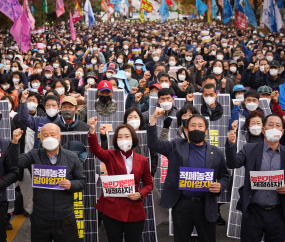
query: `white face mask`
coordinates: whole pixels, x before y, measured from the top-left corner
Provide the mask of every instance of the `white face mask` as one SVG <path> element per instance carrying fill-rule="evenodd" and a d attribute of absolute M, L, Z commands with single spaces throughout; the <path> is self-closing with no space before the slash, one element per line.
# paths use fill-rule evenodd
<path fill-rule="evenodd" d="M 152 97 L 156 97 L 157 98 L 158 97 L 158 93 L 154 92 L 150 92 L 149 96 Z"/>
<path fill-rule="evenodd" d="M 120 140 L 122 141 L 117 141 L 118 147 L 125 152 L 129 151 L 132 147 L 132 140 Z"/>
<path fill-rule="evenodd" d="M 83 74 L 81 72 L 77 72 L 75 73 L 77 77 L 78 74 L 80 79 L 81 77 L 82 79 Z"/>
<path fill-rule="evenodd" d="M 18 68 L 16 67 L 12 67 L 11 70 L 13 72 L 17 72 L 18 70 Z"/>
<path fill-rule="evenodd" d="M 87 82 L 89 85 L 94 85 L 95 84 L 95 80 L 93 78 L 89 78 L 88 77 Z"/>
<path fill-rule="evenodd" d="M 45 74 L 45 77 L 48 79 L 52 77 L 52 74 Z"/>
<path fill-rule="evenodd" d="M 186 61 L 191 61 L 192 59 L 192 57 L 191 56 L 187 56 L 185 57 Z"/>
<path fill-rule="evenodd" d="M 61 88 L 56 88 L 55 90 L 57 91 L 59 95 L 63 95 L 65 92 L 65 88 L 59 87 Z"/>
<path fill-rule="evenodd" d="M 158 52 L 156 53 L 161 54 L 161 49 L 158 49 L 154 52 Z"/>
<path fill-rule="evenodd" d="M 110 51 L 114 51 L 114 48 L 109 48 Z"/>
<path fill-rule="evenodd" d="M 158 60 L 159 62 L 159 57 L 155 56 L 154 58 L 153 56 L 153 61 L 157 62 Z"/>
<path fill-rule="evenodd" d="M 237 68 L 233 66 L 231 68 L 230 66 L 230 71 L 234 73 L 236 72 Z"/>
<path fill-rule="evenodd" d="M 142 66 L 140 65 L 136 65 L 136 69 L 139 70 L 143 69 L 142 68 Z"/>
<path fill-rule="evenodd" d="M 14 84 L 18 84 L 20 80 L 17 78 L 13 78 L 13 82 Z"/>
<path fill-rule="evenodd" d="M 217 98 L 214 97 L 204 97 L 204 99 L 205 103 L 209 105 L 209 106 L 215 103 L 215 99 Z"/>
<path fill-rule="evenodd" d="M 40 87 L 40 83 L 32 83 L 32 88 L 37 89 Z"/>
<path fill-rule="evenodd" d="M 140 120 L 131 120 L 126 122 L 131 125 L 135 130 L 138 129 L 141 123 Z"/>
<path fill-rule="evenodd" d="M 251 134 L 258 136 L 261 132 L 261 129 L 262 127 L 258 125 L 256 125 L 249 128 Z"/>
<path fill-rule="evenodd" d="M 112 73 L 106 73 L 106 76 L 108 79 L 112 77 Z"/>
<path fill-rule="evenodd" d="M 222 73 L 222 68 L 218 67 L 214 67 L 213 70 L 214 74 L 219 75 Z"/>
<path fill-rule="evenodd" d="M 239 58 L 240 57 L 237 56 L 233 57 L 233 59 L 237 61 Z"/>
<path fill-rule="evenodd" d="M 64 57 L 62 58 L 66 61 L 68 61 L 68 57 Z"/>
<path fill-rule="evenodd" d="M 226 48 L 227 47 L 227 43 L 223 43 L 222 46 L 222 47 Z"/>
<path fill-rule="evenodd" d="M 271 142 L 275 142 L 279 141 L 282 135 L 282 132 L 278 130 L 275 128 L 273 129 L 265 130 L 265 135 L 268 141 Z"/>
<path fill-rule="evenodd" d="M 176 62 L 174 61 L 170 61 L 169 64 L 171 66 L 175 66 L 176 64 Z"/>
<path fill-rule="evenodd" d="M 125 72 L 125 74 L 128 80 L 131 76 L 131 73 L 127 72 Z"/>
<path fill-rule="evenodd" d="M 59 64 L 53 64 L 53 66 L 55 69 L 59 68 Z"/>
<path fill-rule="evenodd" d="M 123 47 L 125 51 L 126 50 L 128 49 L 128 45 L 124 45 Z"/>
<path fill-rule="evenodd" d="M 197 50 L 196 51 L 198 52 L 202 49 L 199 47 L 195 49 Z"/>
<path fill-rule="evenodd" d="M 246 104 L 246 108 L 250 111 L 253 111 L 257 109 L 258 105 L 257 103 L 251 102 Z"/>
<path fill-rule="evenodd" d="M 236 95 L 235 98 L 237 99 L 244 100 L 244 95 L 242 94 L 238 94 L 240 95 Z"/>
<path fill-rule="evenodd" d="M 44 139 L 42 142 L 43 147 L 47 150 L 50 151 L 54 151 L 59 145 L 59 141 L 56 139 L 52 137 L 47 137 L 49 138 Z"/>
<path fill-rule="evenodd" d="M 278 74 L 278 70 L 274 69 L 270 69 L 270 75 L 275 76 Z"/>
<path fill-rule="evenodd" d="M 10 85 L 8 84 L 6 85 L 2 85 L 3 90 L 5 90 L 9 89 Z"/>
<path fill-rule="evenodd" d="M 217 60 L 223 60 L 223 55 L 217 55 Z"/>
<path fill-rule="evenodd" d="M 169 88 L 169 83 L 163 82 L 164 83 L 160 84 L 162 88 Z"/>
<path fill-rule="evenodd" d="M 96 59 L 92 59 L 91 62 L 92 64 L 96 64 L 97 62 L 97 60 Z"/>
<path fill-rule="evenodd" d="M 28 110 L 32 112 L 35 111 L 36 107 L 37 109 L 37 104 L 33 102 L 29 102 L 28 104 L 27 102 L 27 106 Z"/>
<path fill-rule="evenodd" d="M 264 72 L 264 66 L 260 66 L 260 71 L 263 72 Z"/>
<path fill-rule="evenodd" d="M 50 108 L 51 109 L 47 109 L 46 112 L 49 117 L 53 117 L 58 113 L 58 109 Z"/>
<path fill-rule="evenodd" d="M 187 76 L 182 75 L 178 75 L 178 79 L 182 81 L 184 81 L 186 77 Z"/>
<path fill-rule="evenodd" d="M 164 103 L 160 103 L 160 107 L 162 108 L 166 111 L 170 110 L 172 107 L 172 102 L 162 102 Z"/>
<path fill-rule="evenodd" d="M 123 61 L 121 58 L 118 58 L 117 61 L 117 63 L 121 64 Z"/>
<path fill-rule="evenodd" d="M 211 55 L 214 55 L 212 56 L 216 55 L 216 51 L 211 51 Z"/>
<path fill-rule="evenodd" d="M 271 56 L 266 56 L 266 58 L 270 63 L 273 59 L 273 57 Z"/>

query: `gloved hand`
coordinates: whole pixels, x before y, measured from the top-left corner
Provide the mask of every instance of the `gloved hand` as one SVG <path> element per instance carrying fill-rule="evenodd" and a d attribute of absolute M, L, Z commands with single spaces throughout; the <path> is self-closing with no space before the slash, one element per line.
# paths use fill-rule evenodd
<path fill-rule="evenodd" d="M 163 129 L 164 128 L 169 129 L 169 127 L 170 127 L 172 122 L 172 118 L 171 117 L 167 117 L 164 121 Z"/>

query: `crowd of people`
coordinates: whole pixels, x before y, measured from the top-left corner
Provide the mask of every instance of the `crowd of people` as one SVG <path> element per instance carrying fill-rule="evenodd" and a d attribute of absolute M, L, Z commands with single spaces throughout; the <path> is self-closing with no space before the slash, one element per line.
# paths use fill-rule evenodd
<path fill-rule="evenodd" d="M 264 234 L 265 241 L 285 241 L 285 185 L 273 190 L 252 190 L 250 180 L 250 171 L 272 171 L 285 169 L 285 140 L 284 134 L 285 106 L 285 39 L 284 32 L 272 33 L 263 28 L 242 30 L 225 24 L 169 20 L 165 23 L 153 22 L 129 22 L 95 23 L 92 30 L 81 24 L 76 26 L 76 41 L 71 39 L 69 25 L 45 26 L 45 31 L 32 34 L 30 50 L 23 54 L 8 30 L 0 30 L 0 99 L 8 101 L 11 124 L 12 142 L 0 138 L 0 241 L 6 241 L 6 230 L 12 229 L 6 193 L 6 189 L 10 184 L 16 183 L 16 199 L 13 215 L 23 214 L 31 219 L 31 242 L 79 241 L 73 206 L 73 193 L 82 191 L 86 185 L 81 156 L 60 145 L 61 132 L 87 132 L 91 152 L 105 164 L 109 175 L 135 174 L 135 192 L 125 197 L 118 198 L 101 196 L 96 205 L 103 222 L 109 242 L 120 242 L 124 236 L 126 242 L 140 242 L 146 216 L 142 201 L 154 188 L 153 179 L 156 173 L 159 153 L 168 158 L 168 170 L 160 200 L 160 207 L 172 209 L 175 242 L 188 242 L 195 225 L 200 242 L 216 241 L 216 225 L 227 224 L 220 213 L 217 197 L 230 186 L 231 175 L 228 170 L 245 166 L 244 186 L 239 191 L 240 197 L 237 207 L 243 214 L 241 224 L 241 241 L 261 241 Z M 62 190 L 32 188 L 31 168 L 33 164 L 67 166 L 66 179 L 58 183 Z M 208 192 L 194 191 L 183 191 L 178 189 L 180 167 L 208 168 L 214 170 L 214 177 Z M 224 104 L 231 107 L 231 115 L 228 125 L 225 153 L 219 148 L 210 144 L 206 139 L 210 123 L 218 120 L 224 115 Z M 113 149 L 108 149 L 107 127 L 97 122 L 99 116 L 108 117 L 116 113 L 119 104 L 113 95 L 118 89 L 124 90 L 125 114 L 121 124 L 114 130 Z M 146 130 L 151 163 L 143 156 L 136 133 L 139 130 Z M 241 150 L 237 150 L 237 137 L 240 117 L 245 117 L 246 143 Z M 177 118 L 177 138 L 168 142 L 168 135 L 173 117 Z M 94 107 L 87 106 L 88 92 L 92 87 L 98 89 Z M 260 98 L 266 98 L 272 114 L 268 115 L 259 106 Z M 229 94 L 231 99 L 229 104 L 217 103 L 218 94 Z M 202 93 L 203 103 L 200 110 L 193 105 L 196 93 Z M 150 113 L 150 97 L 157 97 L 157 106 L 154 112 Z M 175 98 L 185 99 L 185 105 L 179 109 L 173 105 Z M 210 42 L 202 41 L 202 30 L 209 30 Z M 90 108 L 95 109 L 97 115 L 88 120 L 87 113 Z M 158 134 L 156 120 L 163 119 L 163 127 Z M 42 48 L 38 48 L 38 43 L 44 44 Z M 100 128 L 96 135 L 96 124 Z M 100 132 L 100 142 L 96 139 Z M 139 187 L 140 180 L 144 186 Z"/>

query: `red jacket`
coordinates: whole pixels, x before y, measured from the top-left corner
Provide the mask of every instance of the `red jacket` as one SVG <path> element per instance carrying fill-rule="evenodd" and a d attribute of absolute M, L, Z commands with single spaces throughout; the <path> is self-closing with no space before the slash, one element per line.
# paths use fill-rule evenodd
<path fill-rule="evenodd" d="M 146 216 L 142 200 L 133 201 L 127 198 L 123 197 L 122 198 L 116 197 L 104 197 L 103 192 L 95 207 L 97 209 L 107 216 L 108 216 L 119 221 L 128 222 L 133 222 L 140 221 L 146 219 Z M 89 133 L 87 135 L 89 142 L 91 152 L 101 161 L 105 163 L 107 169 L 108 175 L 120 175 L 127 174 L 125 163 L 120 151 L 114 150 L 106 150 L 102 149 L 98 142 L 96 133 L 93 135 Z M 135 184 L 135 191 L 142 193 L 143 199 L 153 190 L 153 183 L 147 158 L 133 151 L 133 166 L 131 174 L 134 174 Z M 143 187 L 140 191 L 139 188 L 140 180 L 142 180 Z"/>
<path fill-rule="evenodd" d="M 277 114 L 281 117 L 283 117 L 285 115 L 285 111 L 282 110 L 280 104 L 279 106 L 279 102 L 273 102 L 272 111 Z"/>

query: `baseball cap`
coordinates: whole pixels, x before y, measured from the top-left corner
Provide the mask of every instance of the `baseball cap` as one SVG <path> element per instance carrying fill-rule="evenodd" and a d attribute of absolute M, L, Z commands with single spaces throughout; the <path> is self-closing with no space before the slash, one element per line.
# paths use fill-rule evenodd
<path fill-rule="evenodd" d="M 50 66 L 47 66 L 43 69 L 46 70 L 53 72 L 54 71 L 53 67 L 49 65 Z"/>
<path fill-rule="evenodd" d="M 245 89 L 243 85 L 239 84 L 237 86 L 236 84 L 233 88 L 233 91 L 231 95 L 231 98 L 234 98 L 234 93 L 238 91 L 245 91 L 246 93 L 247 89 Z"/>
<path fill-rule="evenodd" d="M 98 90 L 100 90 L 100 92 L 105 91 L 103 90 L 107 90 L 111 92 L 113 91 L 113 90 L 111 82 L 107 81 L 101 81 L 98 86 Z"/>
<path fill-rule="evenodd" d="M 154 87 L 155 87 L 159 90 L 163 88 L 162 87 L 160 84 L 156 83 L 152 85 L 148 88 L 150 89 Z"/>
<path fill-rule="evenodd" d="M 111 72 L 116 73 L 116 71 L 114 67 L 110 66 L 109 66 L 106 71 L 113 71 Z"/>
<path fill-rule="evenodd" d="M 75 106 L 77 106 L 77 102 L 75 98 L 71 96 L 67 96 L 62 99 L 62 104 L 65 103 L 69 103 Z"/>
<path fill-rule="evenodd" d="M 271 94 L 272 92 L 272 88 L 268 86 L 264 85 L 265 86 L 260 86 L 257 90 L 258 93 L 263 94 Z"/>
<path fill-rule="evenodd" d="M 280 67 L 280 63 L 278 61 L 274 60 L 272 61 L 271 61 L 269 65 L 271 66 L 269 67 Z"/>

